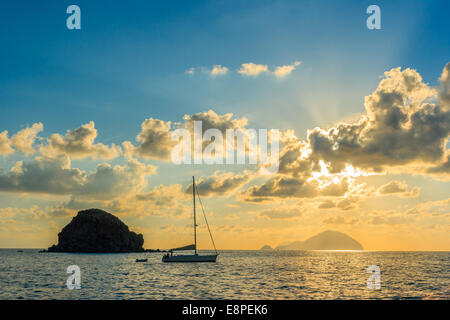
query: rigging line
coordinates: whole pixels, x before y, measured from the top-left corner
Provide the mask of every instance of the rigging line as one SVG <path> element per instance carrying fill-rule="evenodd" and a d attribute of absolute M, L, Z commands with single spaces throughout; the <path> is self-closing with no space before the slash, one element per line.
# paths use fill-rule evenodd
<path fill-rule="evenodd" d="M 196 187 L 196 191 L 198 198 L 199 202 L 201 206 L 203 214 L 208 230 L 213 246 L 216 253 L 217 255 L 217 251 L 213 237 L 211 232 L 210 229 L 206 216 L 202 202 L 199 196 L 198 190 Z"/>

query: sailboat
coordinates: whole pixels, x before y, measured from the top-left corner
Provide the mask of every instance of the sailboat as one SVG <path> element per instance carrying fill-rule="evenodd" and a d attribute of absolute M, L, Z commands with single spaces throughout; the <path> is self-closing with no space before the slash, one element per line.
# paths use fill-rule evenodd
<path fill-rule="evenodd" d="M 173 250 L 168 254 L 164 255 L 161 262 L 216 262 L 218 254 L 214 242 L 206 217 L 202 203 L 195 185 L 195 179 L 193 175 L 193 195 L 194 229 L 194 244 L 179 248 L 174 250 L 186 250 L 193 249 L 195 254 L 187 255 L 173 255 Z M 214 246 L 215 254 L 205 255 L 199 255 L 197 251 L 197 234 L 196 227 L 197 229 L 196 212 L 196 195 L 198 196 L 199 202 L 202 208 L 203 213 L 205 220 L 211 239 L 213 246 Z"/>

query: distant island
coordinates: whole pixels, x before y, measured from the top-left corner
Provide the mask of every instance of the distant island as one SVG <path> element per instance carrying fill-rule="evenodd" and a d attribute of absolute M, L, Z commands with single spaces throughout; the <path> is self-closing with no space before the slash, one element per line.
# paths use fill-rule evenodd
<path fill-rule="evenodd" d="M 144 252 L 143 246 L 144 240 L 142 234 L 137 234 L 129 230 L 128 226 L 115 216 L 105 211 L 98 209 L 91 209 L 81 211 L 74 217 L 70 223 L 66 225 L 58 235 L 58 244 L 48 248 L 48 252 L 62 252 L 85 253 L 112 253 L 135 252 Z"/>
<path fill-rule="evenodd" d="M 347 235 L 343 233 L 335 231 L 329 231 L 329 230 L 320 233 L 303 241 L 298 241 L 283 245 L 278 246 L 274 249 L 279 250 L 363 250 L 363 246 L 359 242 Z"/>
<path fill-rule="evenodd" d="M 273 250 L 273 248 L 272 247 L 268 245 L 264 245 L 263 248 L 262 246 L 260 250 Z"/>

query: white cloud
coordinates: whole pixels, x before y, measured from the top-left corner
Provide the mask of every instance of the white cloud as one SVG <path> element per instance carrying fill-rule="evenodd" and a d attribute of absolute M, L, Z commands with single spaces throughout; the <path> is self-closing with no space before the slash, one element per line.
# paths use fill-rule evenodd
<path fill-rule="evenodd" d="M 34 123 L 31 127 L 27 127 L 19 131 L 9 139 L 8 135 L 8 131 L 0 132 L 0 155 L 6 155 L 13 154 L 16 148 L 26 154 L 33 154 L 35 151 L 33 147 L 34 142 L 38 138 L 37 134 L 43 130 L 43 123 Z"/>
<path fill-rule="evenodd" d="M 273 73 L 276 77 L 281 78 L 282 78 L 288 75 L 293 71 L 294 71 L 297 66 L 300 66 L 301 62 L 299 61 L 297 61 L 290 65 L 279 66 L 277 67 L 276 68 Z"/>
<path fill-rule="evenodd" d="M 172 121 L 166 121 L 150 118 L 144 121 L 141 125 L 141 132 L 137 135 L 136 140 L 140 143 L 136 147 L 129 141 L 122 142 L 125 150 L 125 155 L 129 157 L 135 155 L 145 158 L 157 160 L 169 160 L 171 151 L 176 144 L 176 142 L 171 140 L 171 132 Z"/>
<path fill-rule="evenodd" d="M 38 133 L 42 131 L 44 127 L 42 123 L 36 123 L 29 127 L 25 128 L 21 130 L 13 136 L 11 140 L 13 145 L 18 149 L 27 154 L 33 154 L 35 151 L 33 147 L 33 143 L 35 142 Z"/>
<path fill-rule="evenodd" d="M 14 149 L 12 148 L 12 144 L 10 139 L 8 136 L 8 131 L 4 130 L 6 131 L 0 132 L 0 155 L 8 155 L 14 153 Z"/>
<path fill-rule="evenodd" d="M 257 76 L 261 73 L 268 72 L 268 66 L 266 65 L 252 63 L 250 62 L 251 63 L 246 63 L 242 64 L 240 70 L 239 68 L 238 73 L 248 76 Z"/>
<path fill-rule="evenodd" d="M 171 140 L 171 136 L 174 129 L 171 121 L 166 121 L 150 118 L 144 121 L 141 125 L 141 130 L 136 139 L 139 143 L 136 147 L 129 141 L 123 142 L 126 157 L 137 156 L 154 160 L 169 161 L 171 158 L 171 154 L 172 148 L 179 142 Z M 245 117 L 241 118 L 233 118 L 233 113 L 228 113 L 221 116 L 212 110 L 206 112 L 202 112 L 191 115 L 184 115 L 183 119 L 184 123 L 174 123 L 175 128 L 184 128 L 188 130 L 193 134 L 194 121 L 201 121 L 203 133 L 207 130 L 213 128 L 219 129 L 224 135 L 227 129 L 236 129 L 245 127 L 248 121 Z"/>
<path fill-rule="evenodd" d="M 214 65 L 210 73 L 210 75 L 214 77 L 214 76 L 218 76 L 227 74 L 229 70 L 228 68 L 220 65 Z"/>
<path fill-rule="evenodd" d="M 117 157 L 121 152 L 121 148 L 113 143 L 110 147 L 101 143 L 94 143 L 95 140 L 98 134 L 93 121 L 92 121 L 73 130 L 68 130 L 65 136 L 58 134 L 52 134 L 47 140 L 47 144 L 42 146 L 40 150 L 43 155 L 50 157 L 54 157 L 64 155 L 74 159 L 83 159 L 89 157 L 95 159 L 112 159 Z"/>

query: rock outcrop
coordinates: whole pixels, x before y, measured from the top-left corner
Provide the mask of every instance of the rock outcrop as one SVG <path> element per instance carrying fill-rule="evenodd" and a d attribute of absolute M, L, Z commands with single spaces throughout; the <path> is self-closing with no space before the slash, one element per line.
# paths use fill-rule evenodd
<path fill-rule="evenodd" d="M 304 241 L 297 241 L 289 244 L 283 245 L 276 247 L 277 250 L 363 250 L 362 246 L 359 242 L 347 235 L 343 233 L 335 231 L 324 231 Z"/>
<path fill-rule="evenodd" d="M 272 247 L 268 245 L 264 245 L 264 246 L 259 249 L 262 250 L 273 250 L 273 248 Z"/>
<path fill-rule="evenodd" d="M 143 246 L 144 240 L 142 234 L 137 234 L 129 230 L 128 226 L 123 223 L 119 218 L 107 212 L 97 209 L 91 209 L 80 211 L 72 220 L 68 225 L 66 225 L 58 235 L 58 244 L 53 246 L 48 249 L 49 252 L 67 252 L 90 253 L 109 253 L 132 252 L 140 252 L 144 251 Z"/>

